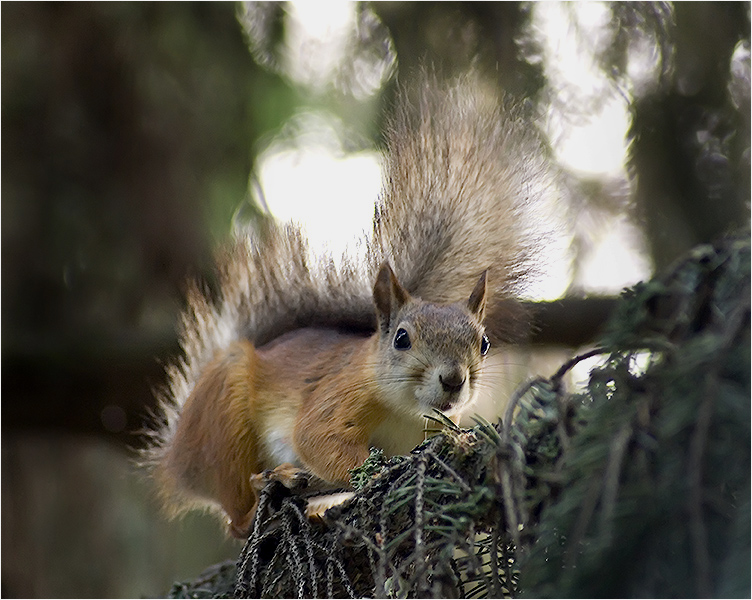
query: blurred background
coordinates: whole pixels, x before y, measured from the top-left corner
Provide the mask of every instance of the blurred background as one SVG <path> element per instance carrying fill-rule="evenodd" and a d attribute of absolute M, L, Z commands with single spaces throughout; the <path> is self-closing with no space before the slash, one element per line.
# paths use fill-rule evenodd
<path fill-rule="evenodd" d="M 212 253 L 238 223 L 253 223 L 263 213 L 303 222 L 313 242 L 336 252 L 368 226 L 380 182 L 381 126 L 397 86 L 424 62 L 440 64 L 447 73 L 462 73 L 472 66 L 527 109 L 549 143 L 550 158 L 561 172 L 564 189 L 559 202 L 540 215 L 558 233 L 541 252 L 542 274 L 528 289 L 528 300 L 585 299 L 612 295 L 661 269 L 692 246 L 749 226 L 750 168 L 750 3 L 744 2 L 646 3 L 391 2 L 113 3 L 16 3 L 2 4 L 2 596 L 7 597 L 131 597 L 164 595 L 174 580 L 195 577 L 206 565 L 237 556 L 241 546 L 226 539 L 215 521 L 197 514 L 173 524 L 160 513 L 149 483 L 131 464 L 141 428 L 163 378 L 163 365 L 178 353 L 175 329 L 187 277 L 211 278 Z M 514 358 L 515 379 L 538 369 L 546 376 L 579 342 L 551 326 Z"/>

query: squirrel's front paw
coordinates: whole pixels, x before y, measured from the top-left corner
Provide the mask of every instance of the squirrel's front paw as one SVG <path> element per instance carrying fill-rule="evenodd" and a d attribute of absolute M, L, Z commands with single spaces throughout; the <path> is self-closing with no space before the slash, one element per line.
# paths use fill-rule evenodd
<path fill-rule="evenodd" d="M 251 483 L 255 489 L 259 491 L 266 487 L 270 482 L 275 481 L 282 483 L 285 487 L 291 490 L 300 490 L 304 489 L 308 486 L 311 475 L 306 471 L 289 463 L 285 463 L 272 470 L 267 470 L 251 476 Z"/>

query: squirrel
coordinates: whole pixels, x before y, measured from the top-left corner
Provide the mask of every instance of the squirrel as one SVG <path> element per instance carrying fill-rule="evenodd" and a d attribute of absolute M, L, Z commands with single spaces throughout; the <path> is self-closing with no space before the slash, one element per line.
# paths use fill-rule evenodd
<path fill-rule="evenodd" d="M 529 122 L 515 109 L 507 107 L 472 74 L 447 82 L 424 72 L 415 88 L 402 88 L 386 128 L 383 186 L 375 206 L 372 231 L 364 238 L 365 258 L 315 259 L 299 227 L 271 223 L 261 234 L 239 229 L 231 245 L 218 256 L 219 292 L 214 299 L 197 284 L 191 284 L 179 334 L 184 356 L 167 368 L 169 383 L 159 399 L 160 422 L 152 431 L 146 458 L 168 507 L 176 514 L 194 507 L 213 508 L 226 518 L 230 533 L 239 538 L 248 537 L 259 498 L 260 481 L 270 473 L 288 484 L 302 473 L 330 488 L 348 487 L 350 470 L 362 464 L 374 446 L 390 455 L 405 454 L 424 440 L 425 416 L 436 409 L 454 417 L 471 403 L 480 385 L 485 357 L 492 342 L 507 341 L 524 325 L 514 298 L 530 272 L 535 236 L 527 225 L 527 211 L 551 188 L 552 180 L 540 141 Z"/>

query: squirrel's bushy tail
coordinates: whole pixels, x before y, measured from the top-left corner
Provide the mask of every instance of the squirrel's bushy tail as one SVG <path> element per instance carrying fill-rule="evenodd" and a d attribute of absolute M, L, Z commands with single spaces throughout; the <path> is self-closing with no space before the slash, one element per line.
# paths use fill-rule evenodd
<path fill-rule="evenodd" d="M 450 84 L 439 84 L 433 75 L 424 73 L 416 89 L 403 89 L 388 125 L 384 187 L 376 209 L 369 255 L 372 275 L 382 260 L 388 259 L 408 292 L 431 302 L 454 302 L 463 300 L 481 272 L 487 268 L 491 296 L 487 324 L 496 339 L 514 337 L 515 323 L 510 301 L 523 289 L 535 265 L 533 250 L 542 240 L 532 212 L 545 206 L 544 198 L 556 190 L 554 178 L 547 165 L 544 149 L 530 121 L 522 118 L 516 108 L 503 106 L 495 90 L 490 90 L 472 73 Z"/>

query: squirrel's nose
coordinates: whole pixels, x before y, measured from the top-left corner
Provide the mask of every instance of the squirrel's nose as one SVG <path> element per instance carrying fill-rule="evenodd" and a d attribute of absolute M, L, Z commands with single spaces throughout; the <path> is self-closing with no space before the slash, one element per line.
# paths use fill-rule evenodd
<path fill-rule="evenodd" d="M 458 370 L 453 370 L 446 373 L 439 374 L 439 380 L 445 392 L 451 393 L 460 391 L 465 381 L 464 375 Z"/>

